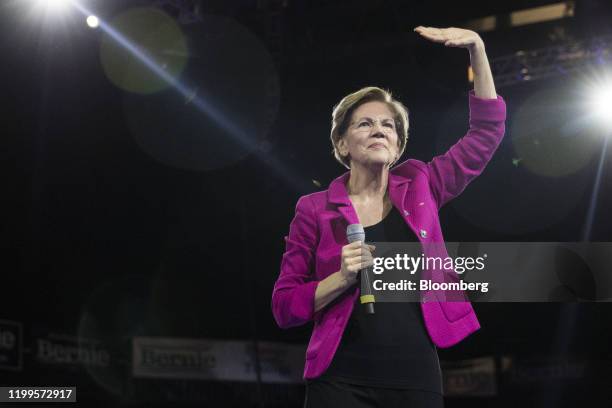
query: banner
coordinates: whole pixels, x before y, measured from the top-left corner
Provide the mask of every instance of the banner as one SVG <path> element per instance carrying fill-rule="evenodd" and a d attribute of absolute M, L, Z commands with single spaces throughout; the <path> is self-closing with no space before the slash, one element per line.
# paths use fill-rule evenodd
<path fill-rule="evenodd" d="M 133 337 L 132 358 L 133 376 L 143 378 L 194 379 L 239 381 L 257 381 L 255 345 L 251 342 L 243 341 L 150 337 Z M 290 383 L 301 382 L 305 351 L 305 346 L 270 342 L 258 342 L 261 381 L 271 383 Z"/>
<path fill-rule="evenodd" d="M 19 322 L 0 319 L 0 370 L 5 370 L 20 371 L 23 367 L 23 325 Z"/>

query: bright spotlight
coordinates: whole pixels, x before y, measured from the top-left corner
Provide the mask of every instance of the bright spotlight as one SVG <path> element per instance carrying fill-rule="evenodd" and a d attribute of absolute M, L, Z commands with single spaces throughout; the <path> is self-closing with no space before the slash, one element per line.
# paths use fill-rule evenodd
<path fill-rule="evenodd" d="M 592 102 L 592 107 L 594 112 L 597 116 L 608 124 L 612 124 L 612 84 L 608 83 L 609 84 L 605 84 L 599 89 L 594 90 Z"/>
<path fill-rule="evenodd" d="M 88 26 L 92 28 L 97 28 L 99 25 L 99 20 L 95 15 L 91 15 L 87 17 L 86 21 Z"/>
<path fill-rule="evenodd" d="M 63 10 L 67 8 L 67 7 L 71 2 L 71 0 L 37 0 L 38 5 L 46 9 L 47 10 L 55 12 Z"/>
<path fill-rule="evenodd" d="M 593 125 L 608 133 L 612 130 L 612 70 L 602 70 L 590 74 L 585 80 L 582 94 L 584 99 L 583 107 L 586 118 L 593 120 Z"/>

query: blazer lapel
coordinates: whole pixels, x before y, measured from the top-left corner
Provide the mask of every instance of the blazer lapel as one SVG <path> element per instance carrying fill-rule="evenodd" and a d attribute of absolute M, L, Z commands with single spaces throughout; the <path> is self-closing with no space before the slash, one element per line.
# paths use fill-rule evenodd
<path fill-rule="evenodd" d="M 419 231 L 413 223 L 414 211 L 411 207 L 412 201 L 410 200 L 406 200 L 406 196 L 408 192 L 414 189 L 414 186 L 412 182 L 412 178 L 405 177 L 396 175 L 391 172 L 389 174 L 389 193 L 390 199 L 405 221 L 408 226 L 413 232 L 419 241 L 422 240 L 420 236 Z"/>
<path fill-rule="evenodd" d="M 328 201 L 337 205 L 337 209 L 348 224 L 358 224 L 360 221 L 348 196 L 346 185 L 350 175 L 350 171 L 348 171 L 335 179 L 331 182 L 328 191 Z M 404 210 L 403 205 L 406 193 L 409 189 L 411 179 L 395 175 L 390 170 L 388 181 L 388 188 L 390 200 L 400 213 L 404 216 Z"/>
<path fill-rule="evenodd" d="M 389 197 L 391 201 L 398 211 L 403 215 L 405 210 L 404 206 L 406 193 L 409 189 L 412 179 L 398 176 L 389 171 L 388 181 L 388 185 Z"/>
<path fill-rule="evenodd" d="M 350 175 L 350 170 L 335 179 L 331 182 L 328 191 L 328 201 L 337 205 L 337 209 L 348 224 L 356 224 L 360 223 L 357 215 L 348 196 L 348 193 L 346 189 L 346 183 L 348 180 Z"/>

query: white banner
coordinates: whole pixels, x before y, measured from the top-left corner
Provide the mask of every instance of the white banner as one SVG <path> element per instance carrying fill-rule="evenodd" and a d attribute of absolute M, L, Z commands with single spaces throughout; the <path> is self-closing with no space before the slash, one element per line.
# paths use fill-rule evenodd
<path fill-rule="evenodd" d="M 256 381 L 256 363 L 253 342 L 199 339 L 149 337 L 134 337 L 133 342 L 132 364 L 134 377 L 185 379 L 203 379 L 237 381 Z M 258 342 L 262 382 L 283 383 L 300 382 L 304 363 L 305 346 L 271 342 Z"/>

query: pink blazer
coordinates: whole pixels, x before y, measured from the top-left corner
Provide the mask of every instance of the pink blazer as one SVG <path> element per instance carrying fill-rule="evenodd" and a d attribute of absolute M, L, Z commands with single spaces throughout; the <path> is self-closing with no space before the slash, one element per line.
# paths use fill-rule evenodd
<path fill-rule="evenodd" d="M 341 247 L 347 245 L 346 226 L 360 221 L 348 196 L 345 184 L 349 179 L 348 171 L 330 183 L 328 190 L 304 195 L 298 199 L 287 237 L 285 236 L 286 248 L 282 258 L 280 272 L 272 292 L 272 313 L 279 327 L 288 328 L 314 321 L 313 331 L 307 348 L 303 379 L 319 377 L 328 367 L 339 344 L 359 292 L 358 285 L 354 285 L 320 311 L 314 312 L 314 295 L 319 281 L 341 269 Z M 425 256 L 443 256 L 446 251 L 438 216 L 439 209 L 450 200 L 460 194 L 471 181 L 482 172 L 500 143 L 505 133 L 506 106 L 503 98 L 485 99 L 476 97 L 471 90 L 468 95 L 470 112 L 468 133 L 445 153 L 435 157 L 428 163 L 410 159 L 395 166 L 389 171 L 388 190 L 391 201 L 420 241 Z M 480 328 L 480 324 L 469 301 L 445 301 L 445 294 L 424 293 L 421 308 L 427 332 L 435 345 L 444 348 L 452 346 Z M 433 280 L 443 280 L 449 278 L 432 271 Z"/>

